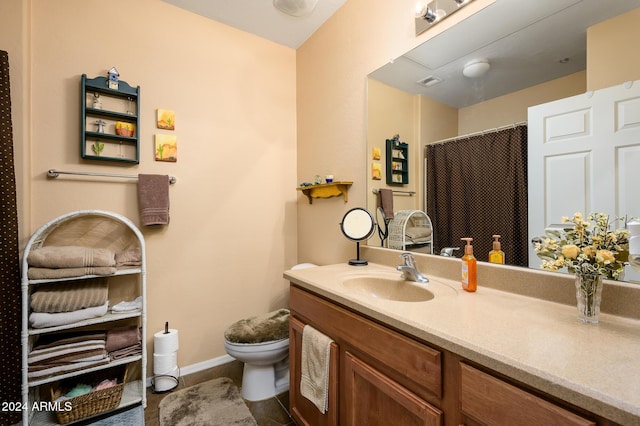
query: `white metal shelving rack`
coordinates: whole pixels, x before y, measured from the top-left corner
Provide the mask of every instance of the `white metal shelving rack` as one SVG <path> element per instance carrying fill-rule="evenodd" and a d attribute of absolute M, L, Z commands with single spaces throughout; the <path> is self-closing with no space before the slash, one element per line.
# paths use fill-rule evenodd
<path fill-rule="evenodd" d="M 23 425 L 58 425 L 55 413 L 47 411 L 32 411 L 33 402 L 38 400 L 38 388 L 64 379 L 123 365 L 139 365 L 139 376 L 126 382 L 119 409 L 139 405 L 146 408 L 146 259 L 144 238 L 141 232 L 128 218 L 112 212 L 97 210 L 81 210 L 66 214 L 52 220 L 39 228 L 31 237 L 25 246 L 22 264 L 22 332 L 21 336 L 22 350 L 22 383 Z M 142 353 L 83 370 L 30 381 L 28 375 L 28 355 L 38 336 L 61 331 L 71 331 L 91 326 L 103 325 L 106 330 L 118 321 L 125 320 L 135 321 L 136 317 L 142 333 Z M 98 277 L 107 277 L 110 281 L 114 276 L 118 281 L 115 286 L 129 285 L 136 286 L 132 291 L 142 297 L 142 307 L 140 311 L 125 313 L 109 313 L 101 317 L 81 321 L 67 325 L 36 329 L 29 326 L 30 296 L 33 289 L 39 285 L 91 279 Z M 30 251 L 43 246 L 54 245 L 79 245 L 101 247 L 109 246 L 117 248 L 132 244 L 141 250 L 141 265 L 117 270 L 115 274 L 106 276 L 90 275 L 79 277 L 45 280 L 29 280 L 28 275 L 28 266 L 27 259 Z M 99 229 L 102 225 L 108 229 L 106 241 L 100 239 Z M 77 421 L 86 421 L 86 418 Z"/>
<path fill-rule="evenodd" d="M 388 248 L 399 250 L 409 250 L 417 248 L 425 248 L 429 254 L 433 254 L 433 229 L 431 220 L 425 212 L 420 210 L 401 210 L 396 212 L 389 224 Z M 425 234 L 429 234 L 427 238 L 417 243 L 407 238 L 407 228 L 424 228 Z"/>

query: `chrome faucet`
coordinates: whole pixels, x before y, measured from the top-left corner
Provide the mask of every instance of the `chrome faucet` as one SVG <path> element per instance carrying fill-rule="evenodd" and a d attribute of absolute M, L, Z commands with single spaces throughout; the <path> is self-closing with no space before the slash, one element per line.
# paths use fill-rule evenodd
<path fill-rule="evenodd" d="M 427 283 L 430 281 L 423 274 L 418 271 L 415 262 L 414 256 L 410 253 L 402 253 L 401 256 L 403 259 L 403 264 L 396 267 L 397 270 L 402 272 L 403 276 L 406 280 L 413 281 L 421 283 Z"/>

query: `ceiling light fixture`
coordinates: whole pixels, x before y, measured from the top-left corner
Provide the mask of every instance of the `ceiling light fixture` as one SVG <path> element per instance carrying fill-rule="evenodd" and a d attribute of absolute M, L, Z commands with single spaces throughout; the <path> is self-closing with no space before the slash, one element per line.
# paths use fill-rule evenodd
<path fill-rule="evenodd" d="M 446 11 L 442 9 L 437 9 L 437 3 L 434 10 L 428 5 L 416 4 L 416 18 L 418 18 L 427 21 L 430 25 L 441 19 L 446 15 Z"/>
<path fill-rule="evenodd" d="M 463 68 L 463 76 L 470 78 L 478 78 L 486 74 L 490 70 L 490 65 L 487 59 L 482 58 L 472 60 L 466 63 Z"/>
<path fill-rule="evenodd" d="M 415 9 L 415 17 L 414 21 L 416 32 L 417 36 L 432 26 L 437 24 L 472 2 L 474 0 L 416 0 Z"/>
<path fill-rule="evenodd" d="M 273 0 L 273 4 L 275 8 L 282 12 L 291 16 L 298 17 L 306 16 L 312 12 L 316 6 L 319 0 Z"/>

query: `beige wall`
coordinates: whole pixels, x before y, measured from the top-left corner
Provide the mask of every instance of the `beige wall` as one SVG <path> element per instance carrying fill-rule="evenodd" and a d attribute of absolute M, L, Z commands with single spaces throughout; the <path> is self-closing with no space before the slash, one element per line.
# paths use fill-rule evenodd
<path fill-rule="evenodd" d="M 407 191 L 416 191 L 418 178 L 417 161 L 419 150 L 416 134 L 417 126 L 414 125 L 417 114 L 417 97 L 373 79 L 368 79 L 368 133 L 366 160 L 368 188 L 367 192 L 367 208 L 374 214 L 377 196 L 371 190 L 383 188 Z M 407 143 L 409 147 L 409 183 L 400 187 L 386 184 L 386 140 L 391 138 L 398 133 L 401 141 Z M 394 201 L 394 210 L 411 209 L 417 208 L 416 197 L 402 196 L 395 196 Z M 371 169 L 373 163 L 378 163 L 382 168 L 382 180 L 373 180 Z M 368 241 L 368 244 L 379 246 L 380 240 L 377 233 Z M 373 160 L 372 155 L 374 147 L 380 150 L 381 156 L 380 160 Z"/>
<path fill-rule="evenodd" d="M 495 128 L 520 122 L 527 121 L 528 107 L 584 93 L 586 89 L 586 72 L 582 71 L 570 75 L 524 89 L 464 108 L 459 109 L 458 135 L 463 135 L 488 129 Z"/>
<path fill-rule="evenodd" d="M 163 328 L 165 320 L 180 331 L 179 365 L 185 366 L 224 355 L 223 331 L 238 319 L 288 305 L 288 286 L 281 273 L 296 263 L 296 51 L 185 11 L 158 0 L 113 0 L 108 3 L 96 0 L 12 2 L 14 17 L 22 14 L 20 3 L 28 4 L 26 35 L 12 51 L 26 50 L 26 60 L 12 72 L 12 83 L 24 79 L 31 109 L 25 134 L 16 135 L 16 144 L 31 152 L 27 162 L 16 166 L 19 185 L 31 186 L 24 196 L 30 208 L 23 213 L 22 243 L 41 224 L 63 213 L 80 209 L 102 209 L 114 211 L 139 222 L 136 184 L 122 180 L 63 177 L 50 181 L 45 175 L 48 169 L 129 174 L 148 173 L 176 175 L 177 183 L 170 188 L 171 223 L 162 229 L 143 229 L 147 245 L 149 354 L 152 350 L 152 334 Z M 80 75 L 100 76 L 116 65 L 122 80 L 141 87 L 141 162 L 137 167 L 81 160 L 79 154 L 79 101 Z M 176 114 L 178 163 L 154 162 L 153 134 L 169 132 L 156 130 L 154 120 L 156 108 L 172 109 Z M 0 29 L 11 23 L 11 17 L 0 13 Z M 20 125 L 22 112 L 18 111 L 16 122 Z M 0 47 L 4 44 L 6 34 L 3 29 Z"/>
<path fill-rule="evenodd" d="M 9 56 L 13 137 L 15 142 L 13 147 L 16 178 L 19 230 L 20 235 L 23 240 L 27 238 L 29 233 L 25 222 L 26 218 L 25 212 L 29 211 L 29 203 L 28 190 L 30 183 L 27 172 L 30 147 L 23 141 L 29 137 L 29 118 L 30 114 L 29 83 L 29 76 L 26 71 L 30 66 L 30 59 L 28 49 L 30 38 L 29 30 L 30 26 L 30 1 L 16 0 L 5 0 L 0 3 L 0 49 L 7 51 Z"/>
<path fill-rule="evenodd" d="M 640 80 L 640 56 L 636 51 L 640 38 L 640 8 L 590 27 L 587 32 L 587 40 L 588 44 L 587 51 L 587 90 L 596 90 L 620 84 L 627 81 Z"/>

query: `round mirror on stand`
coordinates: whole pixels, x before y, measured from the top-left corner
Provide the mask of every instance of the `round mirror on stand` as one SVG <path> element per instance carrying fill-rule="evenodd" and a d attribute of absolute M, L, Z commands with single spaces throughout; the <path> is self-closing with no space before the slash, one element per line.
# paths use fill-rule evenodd
<path fill-rule="evenodd" d="M 371 214 L 364 208 L 357 207 L 350 210 L 345 214 L 340 224 L 342 233 L 349 239 L 356 242 L 357 250 L 357 258 L 349 260 L 349 265 L 362 266 L 369 264 L 366 260 L 360 258 L 360 242 L 368 239 L 373 235 L 375 228 L 375 223 Z"/>

